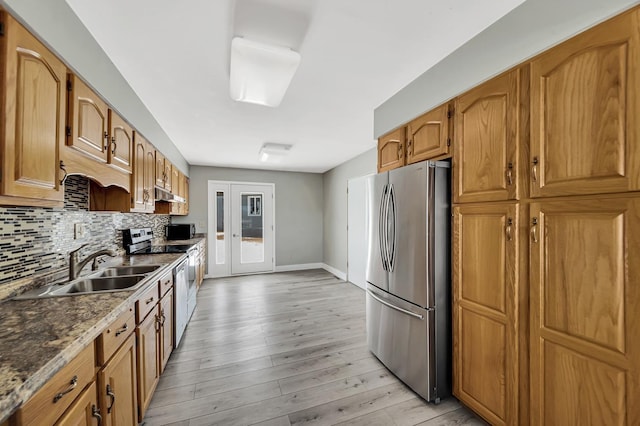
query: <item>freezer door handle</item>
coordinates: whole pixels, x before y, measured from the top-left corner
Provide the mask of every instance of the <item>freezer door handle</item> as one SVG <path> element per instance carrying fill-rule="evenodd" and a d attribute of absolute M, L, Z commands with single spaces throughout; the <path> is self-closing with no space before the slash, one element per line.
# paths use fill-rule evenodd
<path fill-rule="evenodd" d="M 390 184 L 388 194 L 388 206 L 387 219 L 389 230 L 387 237 L 388 243 L 388 255 L 389 272 L 393 272 L 395 267 L 396 247 L 396 205 L 395 194 L 393 184 Z M 391 213 L 389 218 L 389 212 Z"/>
<path fill-rule="evenodd" d="M 382 299 L 378 297 L 372 292 L 368 289 L 367 292 L 372 298 L 386 306 L 393 309 L 403 313 L 419 319 L 422 320 L 424 319 L 424 316 L 399 307 L 387 302 Z"/>
<path fill-rule="evenodd" d="M 379 233 L 379 238 L 380 252 L 383 268 L 387 273 L 389 270 L 387 256 L 387 250 L 386 227 L 386 202 L 388 185 L 384 185 L 382 192 L 382 196 L 380 202 L 380 211 L 378 219 Z"/>

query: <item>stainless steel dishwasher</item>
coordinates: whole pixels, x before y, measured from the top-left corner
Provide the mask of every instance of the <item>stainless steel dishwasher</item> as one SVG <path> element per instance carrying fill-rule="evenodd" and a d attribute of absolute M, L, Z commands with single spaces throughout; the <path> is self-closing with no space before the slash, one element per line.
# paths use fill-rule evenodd
<path fill-rule="evenodd" d="M 177 348 L 180 342 L 185 329 L 189 320 L 188 304 L 189 294 L 189 286 L 187 273 L 188 261 L 187 258 L 174 269 L 174 287 L 175 293 L 174 297 L 175 327 L 174 334 L 175 338 L 174 347 Z"/>

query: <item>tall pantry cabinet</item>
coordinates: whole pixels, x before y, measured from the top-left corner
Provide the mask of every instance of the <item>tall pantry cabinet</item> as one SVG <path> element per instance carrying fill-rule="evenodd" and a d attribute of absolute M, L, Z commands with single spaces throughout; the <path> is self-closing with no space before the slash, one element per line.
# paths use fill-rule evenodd
<path fill-rule="evenodd" d="M 567 424 L 638 425 L 640 421 L 640 330 L 638 325 L 640 305 L 640 197 L 637 192 L 640 188 L 640 38 L 640 11 L 636 8 L 571 39 L 534 59 L 531 64 L 532 129 L 530 159 L 531 204 L 529 222 L 531 306 L 531 421 L 532 425 Z"/>
<path fill-rule="evenodd" d="M 453 160 L 453 297 L 453 392 L 461 401 L 495 425 L 514 425 L 523 423 L 522 418 L 526 418 L 526 394 L 520 391 L 527 386 L 526 369 L 521 368 L 526 362 L 527 342 L 525 333 L 527 310 L 526 264 L 521 264 L 523 257 L 522 225 L 523 205 L 518 201 L 522 178 L 518 172 L 520 161 L 518 154 L 527 137 L 526 105 L 528 98 L 528 70 L 526 66 L 508 72 L 462 95 L 455 102 L 455 146 Z"/>

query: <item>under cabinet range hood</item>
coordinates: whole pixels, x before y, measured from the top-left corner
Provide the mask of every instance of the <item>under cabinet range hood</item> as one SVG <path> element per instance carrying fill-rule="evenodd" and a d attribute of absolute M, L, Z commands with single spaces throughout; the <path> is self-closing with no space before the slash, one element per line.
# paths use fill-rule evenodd
<path fill-rule="evenodd" d="M 186 202 L 185 198 L 176 195 L 164 189 L 165 188 L 155 187 L 155 199 L 156 201 L 179 202 L 184 203 Z"/>

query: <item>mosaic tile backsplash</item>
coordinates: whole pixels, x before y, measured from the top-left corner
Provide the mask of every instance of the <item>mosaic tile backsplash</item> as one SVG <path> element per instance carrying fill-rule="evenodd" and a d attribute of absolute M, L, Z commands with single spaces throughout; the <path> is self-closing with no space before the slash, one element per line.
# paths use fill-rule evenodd
<path fill-rule="evenodd" d="M 0 285 L 35 274 L 68 266 L 68 253 L 84 244 L 89 244 L 81 251 L 81 256 L 100 249 L 110 249 L 123 254 L 121 229 L 133 227 L 152 227 L 155 235 L 162 236 L 170 219 L 168 215 L 160 215 L 132 213 L 89 212 L 88 179 L 80 176 L 69 176 L 65 183 L 65 199 L 64 208 L 17 207 L 0 207 Z M 74 239 L 74 224 L 80 224 L 85 229 L 82 238 Z"/>

